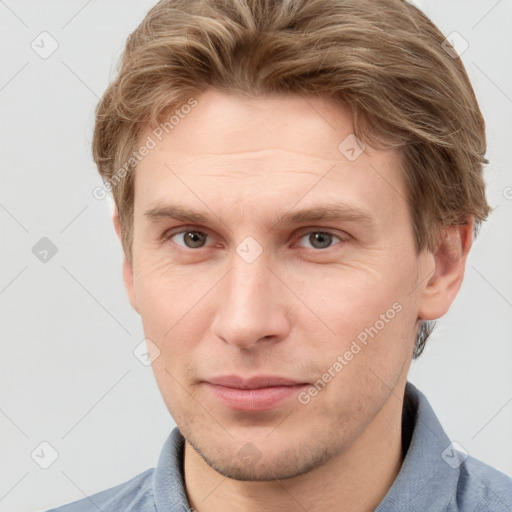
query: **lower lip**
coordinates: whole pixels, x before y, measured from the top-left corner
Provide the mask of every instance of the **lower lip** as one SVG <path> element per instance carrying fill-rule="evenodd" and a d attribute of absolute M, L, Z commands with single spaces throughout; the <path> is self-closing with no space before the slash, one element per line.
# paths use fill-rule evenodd
<path fill-rule="evenodd" d="M 275 407 L 286 400 L 296 396 L 305 385 L 278 386 L 255 389 L 247 389 L 233 388 L 209 383 L 205 383 L 206 387 L 211 390 L 214 395 L 229 408 L 240 411 L 253 412 L 263 411 L 271 409 Z"/>

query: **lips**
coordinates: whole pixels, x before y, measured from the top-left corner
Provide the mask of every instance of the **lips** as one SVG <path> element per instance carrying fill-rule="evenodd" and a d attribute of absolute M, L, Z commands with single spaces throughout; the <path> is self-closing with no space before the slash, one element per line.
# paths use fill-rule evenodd
<path fill-rule="evenodd" d="M 262 375 L 245 378 L 234 375 L 211 377 L 203 383 L 206 389 L 219 401 L 224 405 L 233 410 L 249 412 L 259 412 L 272 409 L 297 395 L 308 383 L 301 382 L 280 376 Z"/>
<path fill-rule="evenodd" d="M 305 383 L 282 377 L 276 376 L 270 376 L 262 375 L 249 378 L 244 378 L 233 375 L 227 375 L 225 376 L 221 376 L 208 379 L 208 383 L 232 388 L 243 389 L 257 389 L 281 386 L 292 386 Z"/>

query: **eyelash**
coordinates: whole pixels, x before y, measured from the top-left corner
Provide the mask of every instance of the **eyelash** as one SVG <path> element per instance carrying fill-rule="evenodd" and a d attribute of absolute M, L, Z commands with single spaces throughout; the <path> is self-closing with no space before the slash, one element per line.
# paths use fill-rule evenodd
<path fill-rule="evenodd" d="M 302 233 L 297 240 L 299 240 L 313 233 L 320 233 L 330 235 L 339 240 L 338 244 L 335 243 L 332 245 L 323 249 L 317 249 L 310 247 L 299 246 L 302 248 L 317 252 L 327 251 L 340 243 L 347 241 L 348 235 L 344 237 L 323 229 L 310 229 L 310 230 Z M 172 237 L 189 232 L 195 232 L 202 233 L 211 238 L 208 232 L 191 226 L 184 229 L 179 227 L 179 230 L 170 230 L 164 233 L 162 237 L 162 242 L 170 241 Z M 196 251 L 200 249 L 208 248 L 204 246 L 196 249 L 187 247 L 185 245 L 177 244 L 182 250 Z"/>

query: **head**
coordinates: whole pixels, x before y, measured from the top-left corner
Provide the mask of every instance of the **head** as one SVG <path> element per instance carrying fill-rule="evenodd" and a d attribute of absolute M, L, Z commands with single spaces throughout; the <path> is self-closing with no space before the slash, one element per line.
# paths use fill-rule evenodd
<path fill-rule="evenodd" d="M 98 104 L 93 146 L 95 162 L 115 201 L 114 225 L 124 248 L 123 274 L 130 302 L 141 316 L 145 334 L 157 355 L 152 365 L 161 393 L 180 430 L 201 456 L 219 472 L 238 479 L 286 478 L 309 470 L 347 449 L 378 416 L 387 413 L 391 390 L 403 387 L 411 360 L 422 352 L 430 322 L 446 314 L 463 280 L 465 260 L 477 228 L 489 213 L 482 173 L 485 150 L 485 125 L 463 65 L 442 48 L 444 36 L 417 8 L 401 0 L 213 1 L 159 1 L 128 39 L 118 74 Z M 213 396 L 210 384 L 216 377 L 236 374 L 245 377 L 264 374 L 284 377 L 299 384 L 296 398 L 259 412 L 235 410 Z M 249 465 L 238 455 L 250 443 L 256 447 L 258 462 Z"/>

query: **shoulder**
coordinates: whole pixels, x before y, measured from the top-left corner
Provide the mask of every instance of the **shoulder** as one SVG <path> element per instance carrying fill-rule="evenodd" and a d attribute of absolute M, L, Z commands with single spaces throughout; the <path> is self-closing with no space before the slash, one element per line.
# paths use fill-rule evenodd
<path fill-rule="evenodd" d="M 459 477 L 457 489 L 457 499 L 458 509 L 462 511 L 475 512 L 487 511 L 500 512 L 509 512 L 512 508 L 512 478 L 479 460 L 469 456 L 459 467 Z"/>
<path fill-rule="evenodd" d="M 147 470 L 125 482 L 109 489 L 102 491 L 69 504 L 47 511 L 48 512 L 96 512 L 100 510 L 103 512 L 156 512 L 154 499 L 153 480 L 154 468 Z"/>

